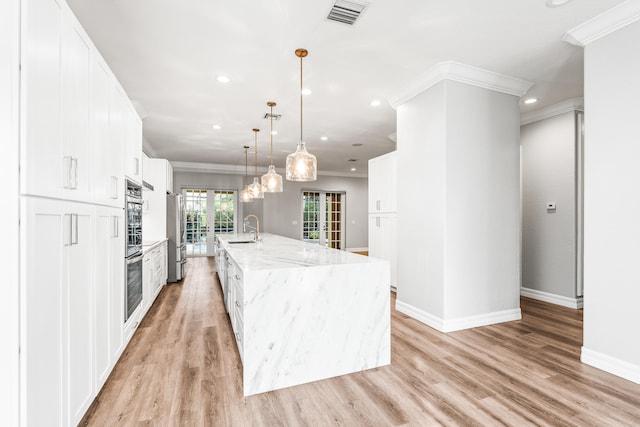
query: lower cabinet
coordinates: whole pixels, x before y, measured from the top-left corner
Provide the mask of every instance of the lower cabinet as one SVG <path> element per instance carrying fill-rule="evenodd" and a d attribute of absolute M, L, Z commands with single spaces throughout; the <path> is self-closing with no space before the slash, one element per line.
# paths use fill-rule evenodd
<path fill-rule="evenodd" d="M 368 239 L 369 240 L 368 247 L 369 256 L 389 261 L 390 265 L 390 283 L 391 287 L 395 288 L 397 284 L 396 266 L 397 264 L 397 214 L 393 213 L 385 214 L 370 214 L 369 218 Z"/>
<path fill-rule="evenodd" d="M 155 246 L 149 249 L 144 253 L 143 262 L 143 304 L 142 317 L 146 313 L 153 303 L 162 288 L 167 282 L 168 273 L 167 268 L 167 242 L 166 240 Z"/>
<path fill-rule="evenodd" d="M 114 301 L 114 306 L 109 305 L 110 296 L 117 295 L 123 286 L 123 277 L 117 278 L 117 272 L 105 278 L 101 273 L 112 269 L 123 262 L 119 252 L 125 248 L 121 237 L 124 230 L 122 219 L 106 219 L 110 217 L 122 218 L 122 211 L 112 207 L 108 213 L 88 204 L 37 198 L 22 197 L 21 202 L 21 353 L 21 410 L 25 426 L 56 426 L 77 425 L 94 398 L 113 365 L 111 339 L 121 334 L 122 323 L 111 316 L 124 301 Z M 118 347 L 117 339 L 113 344 Z"/>

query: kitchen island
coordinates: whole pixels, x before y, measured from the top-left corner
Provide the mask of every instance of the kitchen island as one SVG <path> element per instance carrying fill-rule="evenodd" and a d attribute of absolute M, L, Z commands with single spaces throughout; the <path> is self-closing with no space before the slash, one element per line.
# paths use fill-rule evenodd
<path fill-rule="evenodd" d="M 217 250 L 216 263 L 225 302 L 243 364 L 243 389 L 246 396 L 390 364 L 390 273 L 389 262 L 266 233 L 260 242 L 249 242 L 249 235 L 216 235 Z"/>

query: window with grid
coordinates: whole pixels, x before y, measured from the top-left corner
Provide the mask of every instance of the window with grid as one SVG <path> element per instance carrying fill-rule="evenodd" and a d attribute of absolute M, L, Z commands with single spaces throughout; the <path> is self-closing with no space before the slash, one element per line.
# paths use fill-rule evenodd
<path fill-rule="evenodd" d="M 319 242 L 320 238 L 320 192 L 303 192 L 303 241 Z"/>
<path fill-rule="evenodd" d="M 326 232 L 325 236 L 327 245 L 329 247 L 337 249 L 341 249 L 342 241 L 342 193 L 326 193 L 326 205 L 325 220 L 326 224 L 325 228 Z"/>
<path fill-rule="evenodd" d="M 215 211 L 214 216 L 214 233 L 234 233 L 234 213 L 235 193 L 232 191 L 215 191 L 214 196 L 214 207 Z"/>
<path fill-rule="evenodd" d="M 207 245 L 206 246 L 207 232 L 207 190 L 189 189 L 185 191 L 186 230 L 186 243 L 187 255 L 191 256 L 196 255 L 206 255 Z"/>

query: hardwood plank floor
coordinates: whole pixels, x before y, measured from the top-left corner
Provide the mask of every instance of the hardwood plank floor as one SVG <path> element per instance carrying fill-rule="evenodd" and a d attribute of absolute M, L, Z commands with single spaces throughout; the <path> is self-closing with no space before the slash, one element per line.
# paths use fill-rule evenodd
<path fill-rule="evenodd" d="M 436 331 L 394 310 L 395 298 L 392 292 L 392 364 L 385 367 L 244 398 L 241 381 L 242 367 L 223 302 L 213 258 L 191 258 L 187 264 L 186 276 L 182 283 L 166 286 L 139 327 L 118 364 L 81 423 L 87 426 L 409 426 L 491 426 L 496 425 L 519 426 L 605 426 L 640 425 L 640 386 L 580 363 L 579 359 L 582 340 L 582 312 L 525 298 L 521 300 L 523 320 L 445 334 Z"/>

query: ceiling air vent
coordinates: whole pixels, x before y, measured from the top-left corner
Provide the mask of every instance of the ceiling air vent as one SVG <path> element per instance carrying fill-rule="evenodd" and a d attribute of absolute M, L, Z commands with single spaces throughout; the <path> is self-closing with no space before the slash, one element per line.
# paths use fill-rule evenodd
<path fill-rule="evenodd" d="M 281 114 L 277 114 L 265 113 L 264 117 L 262 118 L 266 119 L 270 119 L 272 116 L 273 120 L 280 120 L 282 116 Z"/>
<path fill-rule="evenodd" d="M 353 25 L 364 10 L 367 4 L 363 2 L 359 2 L 343 0 L 337 0 L 327 16 L 327 19 L 350 25 Z"/>

